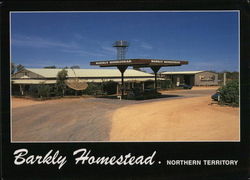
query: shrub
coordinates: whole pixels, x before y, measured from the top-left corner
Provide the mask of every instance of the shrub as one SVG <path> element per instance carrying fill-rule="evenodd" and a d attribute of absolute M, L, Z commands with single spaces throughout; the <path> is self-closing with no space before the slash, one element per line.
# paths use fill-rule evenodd
<path fill-rule="evenodd" d="M 150 80 L 144 82 L 145 89 L 154 89 L 154 81 Z M 159 81 L 158 80 L 158 82 L 159 82 Z"/>
<path fill-rule="evenodd" d="M 117 83 L 113 81 L 107 81 L 109 82 L 104 82 L 103 85 L 103 91 L 109 95 L 114 94 L 116 93 Z"/>
<path fill-rule="evenodd" d="M 92 95 L 96 95 L 101 93 L 102 91 L 102 85 L 99 83 L 90 82 L 89 84 L 88 82 L 88 87 L 83 91 L 85 94 Z"/>
<path fill-rule="evenodd" d="M 42 98 L 46 97 L 50 97 L 50 89 L 51 89 L 49 85 L 41 84 L 39 84 L 38 89 L 38 96 Z"/>
<path fill-rule="evenodd" d="M 29 93 L 32 97 L 37 98 L 46 98 L 51 96 L 51 87 L 48 85 L 42 83 L 38 85 L 31 85 L 29 88 Z"/>
<path fill-rule="evenodd" d="M 59 71 L 57 75 L 56 88 L 56 95 L 63 96 L 64 96 L 65 92 L 67 85 L 66 87 L 65 80 L 67 79 L 68 73 L 67 75 L 67 70 L 63 69 L 64 70 Z"/>
<path fill-rule="evenodd" d="M 33 97 L 38 97 L 38 85 L 30 85 L 29 90 L 29 94 Z"/>
<path fill-rule="evenodd" d="M 238 80 L 232 80 L 230 81 L 224 86 L 219 89 L 220 93 L 220 100 L 219 100 L 221 104 L 227 104 L 233 106 L 239 106 L 239 84 Z"/>
<path fill-rule="evenodd" d="M 161 83 L 161 88 L 163 89 L 167 89 L 172 87 L 172 83 L 171 80 L 165 79 L 167 80 L 162 80 Z"/>
<path fill-rule="evenodd" d="M 156 94 L 154 89 L 147 89 L 146 91 L 142 92 L 139 94 L 132 96 L 128 96 L 127 99 L 134 100 L 145 100 L 150 99 L 159 98 L 161 97 L 161 93 L 157 92 Z"/>

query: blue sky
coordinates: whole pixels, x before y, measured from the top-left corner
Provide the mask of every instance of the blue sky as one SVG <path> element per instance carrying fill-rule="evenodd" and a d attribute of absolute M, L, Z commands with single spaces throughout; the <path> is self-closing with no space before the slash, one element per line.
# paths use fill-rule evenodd
<path fill-rule="evenodd" d="M 116 59 L 116 51 L 112 46 L 113 42 L 117 40 L 128 40 L 130 44 L 125 58 L 148 58 L 157 59 L 188 60 L 190 65 L 184 65 L 180 67 L 167 67 L 160 70 L 165 71 L 199 70 L 230 71 L 238 71 L 238 65 L 239 48 L 238 37 L 238 12 L 223 12 L 94 12 L 26 13 L 11 13 L 11 59 L 14 63 L 23 65 L 26 67 L 40 68 L 47 66 L 55 65 L 59 67 L 78 65 L 82 68 L 97 68 L 99 67 L 89 65 L 89 61 Z"/>

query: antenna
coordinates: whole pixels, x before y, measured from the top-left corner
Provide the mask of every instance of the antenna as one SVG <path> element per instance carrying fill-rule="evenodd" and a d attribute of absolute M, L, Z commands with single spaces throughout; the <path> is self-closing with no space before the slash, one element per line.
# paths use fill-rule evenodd
<path fill-rule="evenodd" d="M 117 50 L 117 59 L 120 60 L 125 59 L 125 54 L 129 45 L 129 43 L 127 41 L 123 40 L 117 40 L 119 41 L 115 41 L 113 45 L 113 48 L 114 46 Z"/>

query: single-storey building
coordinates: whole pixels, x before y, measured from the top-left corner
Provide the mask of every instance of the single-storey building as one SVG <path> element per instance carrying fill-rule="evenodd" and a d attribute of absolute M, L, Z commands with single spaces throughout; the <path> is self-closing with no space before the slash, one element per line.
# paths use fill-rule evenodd
<path fill-rule="evenodd" d="M 57 69 L 35 68 L 25 68 L 20 71 L 12 75 L 12 80 L 13 84 L 37 84 L 41 83 L 48 84 L 55 84 L 58 72 L 62 70 L 63 69 Z M 66 70 L 68 75 L 67 78 L 74 78 L 76 77 L 80 79 L 84 80 L 88 82 L 97 82 L 110 81 L 110 80 L 118 82 L 121 80 L 121 74 L 119 70 L 117 69 L 64 69 Z M 154 80 L 154 75 L 144 72 L 132 69 L 128 69 L 124 74 L 124 81 L 141 81 Z"/>
<path fill-rule="evenodd" d="M 160 77 L 171 80 L 171 82 L 177 86 L 182 85 L 180 84 L 185 84 L 193 86 L 211 86 L 218 85 L 218 74 L 214 72 L 208 71 L 181 71 L 177 72 L 162 72 L 160 73 Z"/>
<path fill-rule="evenodd" d="M 16 91 L 20 91 L 22 95 L 29 90 L 30 85 L 49 84 L 51 85 L 56 84 L 57 74 L 63 69 L 57 69 L 35 68 L 25 68 L 20 71 L 12 75 L 11 82 L 12 80 L 12 90 Z M 120 88 L 121 78 L 121 72 L 117 69 L 65 69 L 67 72 L 67 78 L 69 79 L 78 78 L 79 82 L 89 82 L 100 83 L 108 81 L 112 81 L 117 82 L 117 94 Z M 144 72 L 132 69 L 127 69 L 124 74 L 124 79 L 126 87 L 129 88 L 136 86 L 141 86 L 144 90 L 144 85 L 146 85 L 148 81 L 154 81 L 154 75 Z"/>

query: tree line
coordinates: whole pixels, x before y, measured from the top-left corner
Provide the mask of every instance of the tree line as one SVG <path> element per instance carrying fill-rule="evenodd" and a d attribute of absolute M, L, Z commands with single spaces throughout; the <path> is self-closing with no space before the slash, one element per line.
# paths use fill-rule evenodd
<path fill-rule="evenodd" d="M 219 72 L 218 74 L 218 78 L 219 80 L 223 80 L 224 76 L 224 73 L 226 73 L 226 78 L 229 80 L 235 80 L 239 79 L 239 72 L 235 71 L 232 72 L 228 71 L 222 71 L 224 72 Z"/>

